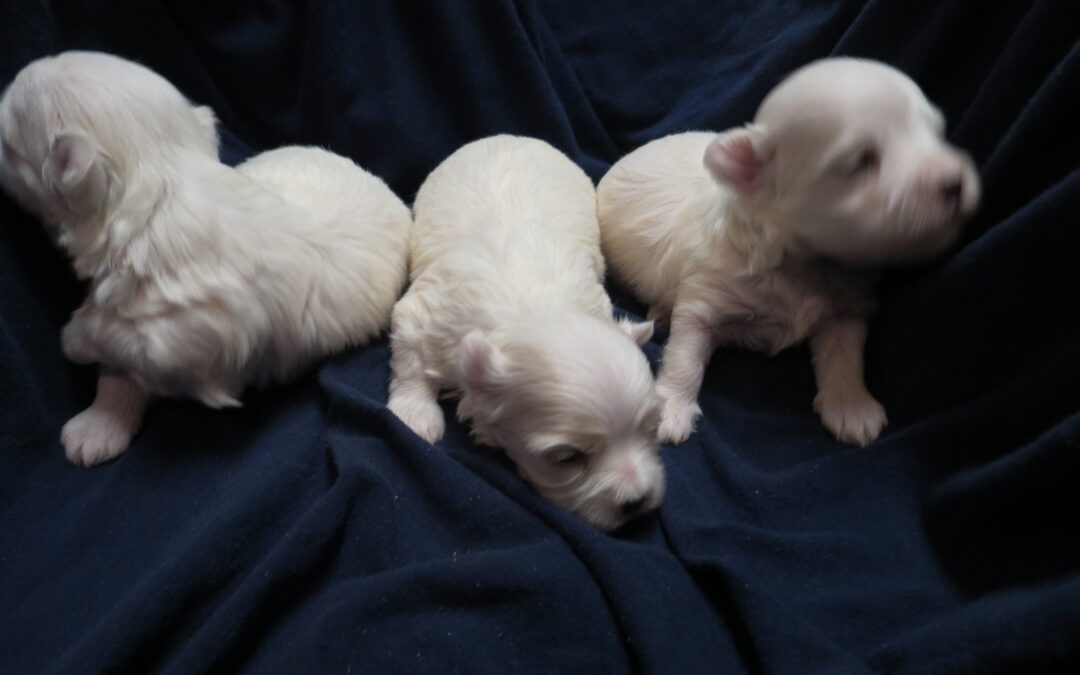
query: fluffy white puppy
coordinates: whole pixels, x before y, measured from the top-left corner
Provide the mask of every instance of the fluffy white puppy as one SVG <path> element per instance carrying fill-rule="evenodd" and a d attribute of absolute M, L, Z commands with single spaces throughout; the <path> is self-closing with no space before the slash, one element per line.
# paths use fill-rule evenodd
<path fill-rule="evenodd" d="M 432 443 L 443 437 L 444 418 L 436 396 L 445 388 L 459 395 L 458 417 L 471 421 L 478 442 L 505 450 L 525 478 L 543 495 L 600 528 L 609 529 L 660 504 L 665 483 L 654 434 L 660 411 L 652 374 L 639 346 L 651 336 L 652 324 L 616 323 L 602 283 L 604 268 L 600 248 L 594 189 L 590 179 L 564 155 L 541 140 L 497 135 L 468 144 L 454 153 L 430 174 L 417 194 L 411 252 L 411 287 L 392 312 L 390 409 L 421 437 Z"/>
<path fill-rule="evenodd" d="M 284 148 L 259 155 L 236 169 L 219 163 L 213 113 L 193 106 L 165 79 L 137 64 L 99 53 L 70 52 L 34 62 L 21 71 L 0 100 L 0 183 L 26 207 L 39 214 L 89 287 L 88 297 L 62 332 L 63 351 L 74 362 L 103 364 L 94 404 L 65 424 L 61 437 L 70 461 L 88 466 L 111 459 L 125 450 L 139 426 L 149 395 L 192 397 L 211 407 L 236 406 L 244 386 L 287 378 L 320 356 L 369 340 L 384 327 L 405 280 L 410 213 L 386 185 L 345 158 L 314 148 Z"/>
<path fill-rule="evenodd" d="M 912 80 L 890 66 L 870 61 L 841 58 L 818 61 L 793 73 L 765 98 L 752 125 L 722 133 L 685 133 L 654 140 L 616 163 L 597 188 L 603 247 L 614 272 L 650 305 L 650 318 L 670 319 L 671 331 L 656 387 L 664 402 L 660 441 L 679 443 L 687 439 L 701 411 L 696 401 L 707 361 L 717 344 L 739 345 L 773 354 L 809 337 L 818 390 L 814 405 L 826 428 L 843 442 L 864 445 L 875 439 L 886 424 L 886 413 L 864 386 L 862 353 L 866 336 L 866 318 L 873 308 L 871 267 L 926 258 L 945 249 L 957 238 L 961 222 L 973 212 L 979 199 L 979 182 L 970 158 L 943 141 L 944 120 Z"/>

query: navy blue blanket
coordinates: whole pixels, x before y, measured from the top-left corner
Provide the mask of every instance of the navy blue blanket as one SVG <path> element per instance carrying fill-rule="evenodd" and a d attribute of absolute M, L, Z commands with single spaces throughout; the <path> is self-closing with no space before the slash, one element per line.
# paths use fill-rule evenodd
<path fill-rule="evenodd" d="M 3 673 L 398 672 L 465 673 L 996 673 L 1080 671 L 1080 313 L 1080 16 L 1074 0 L 1023 2 L 717 0 L 251 1 L 5 1 L 0 4 L 0 84 L 35 57 L 69 48 L 93 48 L 139 59 L 219 114 L 228 162 L 286 143 L 318 144 L 349 156 L 381 176 L 408 202 L 428 171 L 461 143 L 501 131 L 542 137 L 568 153 L 596 179 L 624 152 L 669 132 L 740 125 L 783 74 L 818 56 L 849 54 L 880 58 L 909 72 L 948 116 L 950 139 L 972 152 L 984 177 L 985 203 L 958 250 L 930 265 L 888 275 L 866 353 L 869 387 L 887 408 L 891 424 L 880 440 L 862 450 L 839 445 L 812 413 L 813 376 L 805 347 L 772 357 L 721 349 L 706 372 L 701 430 L 681 447 L 663 449 L 670 489 L 660 512 L 609 536 L 596 531 L 534 495 L 502 457 L 477 450 L 456 423 L 435 448 L 419 440 L 388 412 L 386 340 L 327 360 L 296 383 L 246 395 L 243 409 L 220 412 L 173 400 L 155 405 L 127 455 L 90 472 L 67 464 L 57 438 L 63 422 L 91 402 L 95 371 L 64 362 L 57 335 L 83 291 L 38 225 L 6 198 L 0 199 L 0 667 Z M 620 308 L 641 313 L 624 291 L 611 287 Z M 662 334 L 645 347 L 653 362 L 661 356 Z"/>

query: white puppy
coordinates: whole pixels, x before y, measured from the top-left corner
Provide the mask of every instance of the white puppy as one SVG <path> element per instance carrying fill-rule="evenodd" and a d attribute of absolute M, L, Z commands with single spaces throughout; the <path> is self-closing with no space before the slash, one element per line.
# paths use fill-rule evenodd
<path fill-rule="evenodd" d="M 660 441 L 678 443 L 687 439 L 700 412 L 697 400 L 706 363 L 717 344 L 740 345 L 772 354 L 809 337 L 818 390 L 814 405 L 827 429 L 842 441 L 863 446 L 876 438 L 886 423 L 885 411 L 864 386 L 862 353 L 866 335 L 866 318 L 873 308 L 871 267 L 925 258 L 943 250 L 957 238 L 961 222 L 973 212 L 979 199 L 979 181 L 969 158 L 943 141 L 944 120 L 912 80 L 889 66 L 869 61 L 841 58 L 818 61 L 795 72 L 768 95 L 750 126 L 721 133 L 686 133 L 655 140 L 621 159 L 599 183 L 598 204 L 604 250 L 615 273 L 650 305 L 650 318 L 670 318 L 671 331 L 656 386 L 664 401 Z"/>
<path fill-rule="evenodd" d="M 285 148 L 260 155 L 235 170 L 218 162 L 214 118 L 209 109 L 193 107 L 171 84 L 148 69 L 116 57 L 96 53 L 70 52 L 31 63 L 17 77 L 0 100 L 0 183 L 26 207 L 40 215 L 61 247 L 71 256 L 78 276 L 89 280 L 89 295 L 62 332 L 63 351 L 74 362 L 103 364 L 95 403 L 66 424 L 61 437 L 70 461 L 88 466 L 113 458 L 125 450 L 140 425 L 148 395 L 191 397 L 213 407 L 236 406 L 244 386 L 287 378 L 320 356 L 369 340 L 384 327 L 405 280 L 410 213 L 383 182 L 342 157 L 314 148 Z"/>
<path fill-rule="evenodd" d="M 651 371 L 638 346 L 651 336 L 652 324 L 616 323 L 604 288 L 594 188 L 589 178 L 564 155 L 540 140 L 500 135 L 471 143 L 456 151 L 430 174 L 417 194 L 411 253 L 411 287 L 392 312 L 390 409 L 427 442 L 441 439 L 445 421 L 436 397 L 441 389 L 451 389 L 461 397 L 457 416 L 472 423 L 474 436 L 482 443 L 504 449 L 523 475 L 540 493 L 600 528 L 609 529 L 660 504 L 665 484 L 654 435 L 660 412 Z"/>

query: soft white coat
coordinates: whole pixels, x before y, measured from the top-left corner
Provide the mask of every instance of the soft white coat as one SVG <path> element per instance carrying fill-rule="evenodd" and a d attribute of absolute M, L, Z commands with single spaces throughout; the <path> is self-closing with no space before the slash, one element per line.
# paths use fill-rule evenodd
<path fill-rule="evenodd" d="M 138 427 L 149 395 L 193 398 L 211 407 L 237 406 L 244 387 L 287 379 L 322 356 L 367 341 L 384 329 L 405 281 L 410 213 L 384 183 L 347 159 L 316 148 L 288 147 L 264 153 L 233 169 L 218 161 L 214 116 L 208 108 L 193 107 L 169 82 L 140 65 L 101 53 L 69 52 L 34 62 L 22 70 L 0 101 L 0 183 L 26 207 L 40 215 L 60 246 L 71 256 L 76 273 L 89 282 L 89 295 L 62 332 L 63 351 L 73 362 L 102 364 L 96 402 L 65 425 L 61 436 L 69 459 L 85 466 L 107 461 L 125 450 Z"/>
<path fill-rule="evenodd" d="M 864 386 L 862 353 L 866 335 L 866 318 L 874 307 L 871 270 L 884 265 L 923 259 L 945 250 L 958 236 L 961 223 L 976 209 L 980 186 L 970 158 L 943 141 L 944 120 L 911 79 L 887 65 L 869 61 L 841 58 L 818 61 L 795 72 L 768 95 L 750 126 L 721 133 L 692 132 L 657 139 L 616 162 L 597 187 L 603 249 L 613 272 L 650 305 L 650 319 L 670 320 L 671 332 L 656 385 L 665 402 L 659 434 L 662 442 L 680 443 L 688 437 L 701 411 L 697 399 L 707 361 L 716 345 L 737 345 L 773 354 L 809 337 L 818 388 L 814 405 L 826 428 L 842 441 L 864 445 L 875 439 L 887 422 L 885 411 Z"/>
<path fill-rule="evenodd" d="M 430 174 L 417 194 L 411 252 L 411 286 L 392 314 L 390 409 L 427 442 L 436 442 L 444 433 L 443 412 L 436 399 L 441 389 L 459 395 L 458 417 L 471 422 L 474 435 L 482 443 L 503 449 L 538 492 L 600 528 L 610 529 L 660 504 L 665 482 L 654 435 L 660 412 L 652 374 L 639 346 L 651 336 L 652 325 L 613 321 L 611 303 L 602 285 L 604 266 L 600 250 L 594 188 L 589 178 L 563 154 L 540 140 L 511 136 L 498 136 L 475 141 L 456 151 Z"/>

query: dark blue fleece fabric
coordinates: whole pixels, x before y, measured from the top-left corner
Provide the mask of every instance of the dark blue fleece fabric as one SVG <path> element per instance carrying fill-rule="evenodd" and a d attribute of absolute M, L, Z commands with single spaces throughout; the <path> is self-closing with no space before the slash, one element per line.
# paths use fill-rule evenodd
<path fill-rule="evenodd" d="M 835 443 L 812 413 L 813 376 L 805 347 L 772 358 L 732 349 L 717 351 L 706 374 L 701 429 L 684 446 L 663 449 L 670 489 L 660 512 L 611 535 L 596 531 L 534 495 L 502 457 L 477 450 L 457 423 L 434 448 L 418 439 L 386 410 L 387 341 L 331 358 L 291 385 L 246 394 L 243 409 L 222 412 L 175 400 L 156 404 L 127 455 L 89 472 L 66 463 L 58 439 L 62 423 L 92 400 L 94 371 L 63 360 L 57 335 L 84 291 L 39 226 L 5 197 L 0 204 L 0 673 L 1004 673 L 1080 672 L 1080 131 L 1080 13 L 1074 0 L 980 2 L 919 0 L 373 0 L 367 1 L 4 0 L 0 5 L 0 86 L 33 58 L 71 48 L 95 48 L 138 60 L 165 75 L 194 101 L 211 105 L 221 118 L 227 162 L 286 143 L 318 144 L 353 158 L 388 181 L 407 202 L 437 162 L 466 141 L 501 131 L 538 136 L 567 152 L 597 180 L 620 155 L 661 134 L 741 125 L 785 73 L 817 57 L 841 53 L 882 59 L 909 72 L 948 116 L 950 139 L 972 153 L 984 177 L 985 203 L 956 251 L 931 264 L 886 276 L 867 351 L 868 386 L 888 409 L 890 425 L 880 440 L 861 450 Z M 623 289 L 611 287 L 621 309 L 641 313 Z M 645 349 L 657 361 L 663 334 Z"/>

